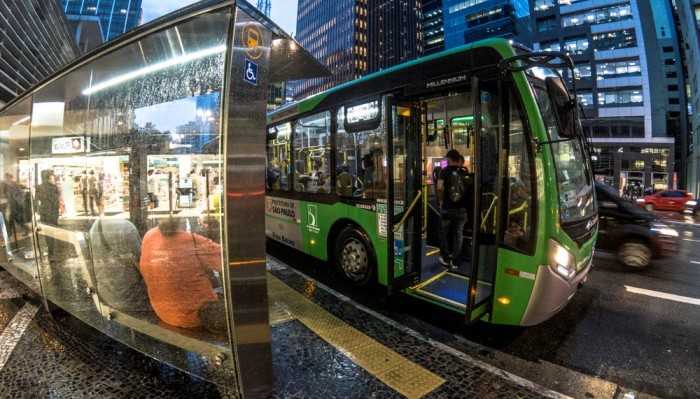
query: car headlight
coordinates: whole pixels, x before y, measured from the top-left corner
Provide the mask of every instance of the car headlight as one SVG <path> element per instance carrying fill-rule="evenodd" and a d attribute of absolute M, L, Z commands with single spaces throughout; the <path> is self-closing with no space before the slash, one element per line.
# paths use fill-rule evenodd
<path fill-rule="evenodd" d="M 574 257 L 568 250 L 555 241 L 550 240 L 549 250 L 550 248 L 549 257 L 550 267 L 558 274 L 568 281 L 575 273 L 576 265 Z"/>
<path fill-rule="evenodd" d="M 640 199 L 636 199 L 636 202 L 639 203 L 644 203 L 645 201 L 645 199 L 641 198 Z"/>
<path fill-rule="evenodd" d="M 686 206 L 689 206 L 694 207 L 698 204 L 697 203 L 695 200 L 691 200 L 686 202 Z"/>
<path fill-rule="evenodd" d="M 661 235 L 673 237 L 678 237 L 679 235 L 678 231 L 663 224 L 656 223 L 652 223 L 651 230 L 656 232 Z"/>

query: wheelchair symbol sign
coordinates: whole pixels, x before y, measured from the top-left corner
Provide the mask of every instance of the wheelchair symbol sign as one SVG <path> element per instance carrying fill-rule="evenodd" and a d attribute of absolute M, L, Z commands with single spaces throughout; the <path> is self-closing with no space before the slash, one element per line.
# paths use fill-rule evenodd
<path fill-rule="evenodd" d="M 247 59 L 245 59 L 244 79 L 245 81 L 254 85 L 257 85 L 258 65 Z"/>

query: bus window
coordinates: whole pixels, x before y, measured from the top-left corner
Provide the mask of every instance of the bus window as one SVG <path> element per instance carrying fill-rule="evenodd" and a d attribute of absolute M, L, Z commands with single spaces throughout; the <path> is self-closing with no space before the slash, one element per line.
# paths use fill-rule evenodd
<path fill-rule="evenodd" d="M 554 141 L 551 146 L 555 166 L 559 199 L 560 217 L 563 222 L 593 216 L 596 212 L 591 175 L 588 162 L 583 156 L 585 152 L 580 141 L 576 139 L 561 141 L 564 137 L 560 134 L 550 99 L 547 90 L 538 84 L 533 86 L 535 90 L 537 103 L 540 109 L 550 140 Z"/>
<path fill-rule="evenodd" d="M 385 130 L 383 120 L 373 128 L 369 127 L 358 130 L 358 125 L 347 124 L 344 108 L 340 108 L 338 112 L 338 151 L 337 155 L 339 161 L 354 157 L 355 169 L 357 176 L 356 189 L 352 195 L 368 198 L 386 198 L 386 193 L 381 189 L 385 188 L 387 176 L 385 155 L 386 151 Z M 375 105 L 367 108 L 372 110 L 372 114 L 382 115 Z M 358 109 L 362 106 L 353 106 L 352 109 Z M 358 115 L 352 118 L 360 118 Z M 348 115 L 353 114 L 348 111 Z"/>
<path fill-rule="evenodd" d="M 290 138 L 291 128 L 290 123 L 284 123 L 268 129 L 267 138 L 267 157 L 266 180 L 265 185 L 268 190 L 274 189 L 289 190 L 294 184 L 298 182 L 298 173 L 296 180 L 291 172 L 290 157 Z"/>
<path fill-rule="evenodd" d="M 300 119 L 295 123 L 293 135 L 294 163 L 294 169 L 299 175 L 299 182 L 295 184 L 294 190 L 318 194 L 326 194 L 331 192 L 330 157 L 331 150 L 330 133 L 330 112 L 323 112 Z"/>
<path fill-rule="evenodd" d="M 342 197 L 355 196 L 361 197 L 363 193 L 362 186 L 362 168 L 361 164 L 362 156 L 361 146 L 358 140 L 358 134 L 346 131 L 344 127 L 344 107 L 341 107 L 337 113 L 339 123 L 336 138 L 336 159 L 337 163 L 336 172 L 337 176 L 336 191 Z"/>
<path fill-rule="evenodd" d="M 510 90 L 510 99 L 508 133 L 505 137 L 508 150 L 508 184 L 507 223 L 505 233 L 504 242 L 518 249 L 528 252 L 532 250 L 534 242 L 533 213 L 535 209 L 533 205 L 533 188 L 536 181 L 531 160 L 531 148 L 524 128 L 526 124 L 517 99 L 514 93 Z"/>

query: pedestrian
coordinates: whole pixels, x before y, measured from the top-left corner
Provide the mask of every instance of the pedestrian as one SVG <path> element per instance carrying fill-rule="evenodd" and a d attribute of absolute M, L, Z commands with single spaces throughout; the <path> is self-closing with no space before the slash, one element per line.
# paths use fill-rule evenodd
<path fill-rule="evenodd" d="M 37 186 L 35 192 L 35 201 L 38 207 L 38 213 L 42 224 L 54 226 L 58 226 L 58 220 L 60 212 L 60 196 L 58 188 L 53 182 L 54 174 L 53 169 L 47 169 L 40 172 L 42 183 Z M 54 250 L 54 238 L 49 233 L 45 237 L 50 262 L 56 260 L 56 254 Z"/>
<path fill-rule="evenodd" d="M 179 228 L 178 222 L 172 217 L 163 221 L 156 227 L 148 231 L 143 239 L 140 263 L 140 270 L 146 284 L 151 305 L 160 319 L 171 325 L 184 328 L 196 328 L 201 326 L 214 331 L 224 331 L 226 317 L 224 311 L 223 298 L 215 292 L 211 279 L 211 271 L 222 272 L 222 257 L 220 245 L 196 233 L 189 233 Z"/>
<path fill-rule="evenodd" d="M 447 166 L 440 171 L 437 184 L 437 195 L 440 212 L 441 228 L 439 232 L 440 244 L 440 253 L 439 258 L 440 264 L 451 269 L 455 270 L 460 266 L 459 257 L 462 249 L 463 233 L 464 227 L 467 221 L 467 211 L 465 203 L 462 198 L 466 193 L 466 184 L 460 188 L 463 192 L 459 193 L 459 179 L 466 180 L 467 174 L 466 168 L 459 166 L 462 156 L 456 149 L 451 149 L 446 153 Z"/>
<path fill-rule="evenodd" d="M 81 194 L 83 203 L 83 207 L 85 215 L 88 216 L 88 175 L 86 170 L 84 170 L 80 178 L 79 187 Z"/>
<path fill-rule="evenodd" d="M 158 208 L 159 203 L 157 193 L 158 195 L 158 178 L 154 174 L 154 170 L 150 169 L 147 173 L 147 178 L 148 194 L 150 201 L 151 208 Z"/>
<path fill-rule="evenodd" d="M 141 253 L 141 239 L 138 231 L 134 224 L 125 219 L 111 219 L 99 218 L 92 226 L 89 233 L 91 246 L 91 251 L 97 289 L 100 299 L 112 308 L 132 314 L 153 313 L 148 297 L 145 284 L 139 270 L 139 264 Z"/>
<path fill-rule="evenodd" d="M 90 210 L 92 215 L 96 217 L 95 206 L 97 206 L 99 212 L 99 192 L 98 179 L 95 175 L 94 170 L 90 170 L 90 174 L 87 178 L 87 185 L 89 200 Z M 87 208 L 86 211 L 87 214 Z"/>

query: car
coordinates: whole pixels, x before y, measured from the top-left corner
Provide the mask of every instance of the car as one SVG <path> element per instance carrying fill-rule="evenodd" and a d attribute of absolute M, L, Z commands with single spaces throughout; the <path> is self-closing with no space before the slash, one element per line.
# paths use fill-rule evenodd
<path fill-rule="evenodd" d="M 596 249 L 606 252 L 614 252 L 619 262 L 631 270 L 640 270 L 648 267 L 652 260 L 673 256 L 677 252 L 679 232 L 665 224 L 653 214 L 620 197 L 615 189 L 602 183 L 596 183 L 595 188 L 599 206 L 599 231 L 596 243 Z"/>
<path fill-rule="evenodd" d="M 683 212 L 685 216 L 695 217 L 700 216 L 700 200 L 690 200 L 685 203 L 685 207 Z"/>
<path fill-rule="evenodd" d="M 674 211 L 684 213 L 686 202 L 693 200 L 693 195 L 684 190 L 670 190 L 661 190 L 650 195 L 645 196 L 636 200 L 636 203 L 647 210 L 647 211 L 662 210 Z"/>

